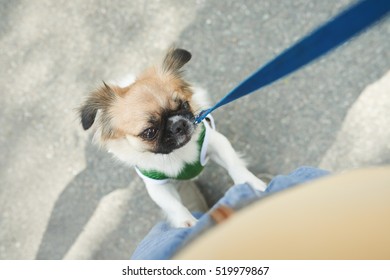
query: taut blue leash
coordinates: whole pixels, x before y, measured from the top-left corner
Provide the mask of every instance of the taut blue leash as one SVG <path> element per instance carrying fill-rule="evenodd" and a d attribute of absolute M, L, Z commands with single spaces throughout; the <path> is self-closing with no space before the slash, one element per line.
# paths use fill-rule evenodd
<path fill-rule="evenodd" d="M 209 113 L 222 106 L 263 87 L 268 85 L 281 78 L 297 70 L 301 67 L 316 59 L 349 39 L 364 29 L 377 21 L 386 15 L 390 9 L 390 0 L 363 0 L 350 7 L 299 41 L 262 67 L 241 83 L 212 107 L 201 112 L 195 119 L 195 123 L 200 123 Z"/>

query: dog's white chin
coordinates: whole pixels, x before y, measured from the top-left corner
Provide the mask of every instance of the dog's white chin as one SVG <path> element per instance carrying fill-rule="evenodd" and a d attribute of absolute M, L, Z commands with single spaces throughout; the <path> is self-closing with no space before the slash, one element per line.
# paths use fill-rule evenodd
<path fill-rule="evenodd" d="M 186 163 L 191 163 L 198 160 L 198 147 L 197 140 L 199 137 L 200 130 L 196 129 L 188 143 L 168 154 L 159 154 L 148 151 L 137 149 L 131 139 L 122 139 L 110 140 L 105 144 L 108 151 L 121 161 L 130 166 L 136 166 L 142 169 L 151 170 L 149 169 L 159 170 L 170 176 L 174 176 L 178 175 Z"/>
<path fill-rule="evenodd" d="M 192 136 L 187 135 L 183 135 L 179 137 L 178 137 L 177 141 L 178 145 L 177 143 L 178 148 L 176 149 L 178 149 L 185 146 L 192 138 Z"/>

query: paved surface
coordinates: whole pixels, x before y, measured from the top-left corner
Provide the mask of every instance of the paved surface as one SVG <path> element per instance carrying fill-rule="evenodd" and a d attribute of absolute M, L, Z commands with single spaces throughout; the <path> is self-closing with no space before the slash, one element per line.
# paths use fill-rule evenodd
<path fill-rule="evenodd" d="M 81 103 L 87 92 L 104 80 L 119 78 L 130 72 L 135 73 L 157 60 L 172 43 L 190 50 L 194 58 L 187 68 L 187 77 L 208 89 L 214 102 L 255 69 L 348 4 L 350 0 L 248 1 L 166 1 L 1 1 L 0 6 L 0 63 L 2 71 L 0 78 L 0 259 L 60 259 L 64 258 L 127 259 L 138 242 L 160 217 L 160 213 L 133 172 L 122 166 L 91 144 L 89 135 L 82 130 L 74 110 Z M 301 165 L 318 166 L 336 171 L 362 166 L 390 163 L 390 109 L 389 85 L 384 80 L 364 91 L 365 87 L 379 80 L 390 69 L 390 20 L 388 19 L 326 57 L 255 95 L 247 97 L 214 113 L 218 127 L 246 157 L 253 172 L 287 173 Z M 197 182 L 210 205 L 232 184 L 222 169 L 212 163 Z"/>

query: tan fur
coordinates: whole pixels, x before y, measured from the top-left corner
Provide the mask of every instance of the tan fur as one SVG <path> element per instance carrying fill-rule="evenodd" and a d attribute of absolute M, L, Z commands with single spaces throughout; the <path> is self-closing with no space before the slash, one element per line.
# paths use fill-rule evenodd
<path fill-rule="evenodd" d="M 148 146 L 151 148 L 156 144 L 151 141 L 147 144 L 140 136 L 146 129 L 150 127 L 150 120 L 159 121 L 164 111 L 170 111 L 178 109 L 180 103 L 188 101 L 194 115 L 199 111 L 200 105 L 191 100 L 193 93 L 189 84 L 183 80 L 182 75 L 181 67 L 190 60 L 191 56 L 189 52 L 179 50 L 172 48 L 167 53 L 161 65 L 148 69 L 139 75 L 135 82 L 125 87 L 120 87 L 116 85 L 108 85 L 104 83 L 104 86 L 92 92 L 82 108 L 80 108 L 80 113 L 84 129 L 88 129 L 94 122 L 96 123 L 97 133 L 94 138 L 104 145 L 107 141 L 131 137 L 132 143 L 144 148 Z"/>
<path fill-rule="evenodd" d="M 122 138 L 131 137 L 133 143 L 140 149 L 152 149 L 154 144 L 143 141 L 139 135 L 150 126 L 149 119 L 152 118 L 159 120 L 164 110 L 174 110 L 178 108 L 180 101 L 188 101 L 195 115 L 199 106 L 192 102 L 192 91 L 188 83 L 185 82 L 177 72 L 167 72 L 160 68 L 151 68 L 142 73 L 134 83 L 128 86 L 123 88 L 113 85 L 106 85 L 92 93 L 88 103 L 94 109 L 101 109 L 100 115 L 97 121 L 97 125 L 99 136 L 95 137 L 103 145 L 108 141 Z M 95 107 L 90 104 L 97 104 Z"/>
<path fill-rule="evenodd" d="M 152 117 L 159 118 L 159 113 L 165 109 L 177 109 L 179 100 L 190 101 L 192 93 L 189 89 L 187 85 L 183 83 L 181 79 L 171 74 L 165 76 L 154 69 L 146 72 L 137 79 L 135 83 L 128 87 L 126 91 L 122 89 L 114 89 L 118 96 L 113 103 L 109 111 L 112 126 L 115 132 L 109 138 L 104 140 L 119 138 L 128 135 L 137 136 L 145 130 L 148 126 L 148 119 Z"/>

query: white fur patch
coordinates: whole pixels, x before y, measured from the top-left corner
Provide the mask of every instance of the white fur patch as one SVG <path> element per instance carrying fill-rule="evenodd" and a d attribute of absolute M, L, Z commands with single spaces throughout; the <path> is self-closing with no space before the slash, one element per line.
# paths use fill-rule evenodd
<path fill-rule="evenodd" d="M 135 75 L 131 74 L 129 74 L 118 80 L 116 80 L 110 81 L 110 83 L 118 85 L 120 87 L 124 87 L 129 86 L 129 85 L 134 83 L 136 79 Z"/>
<path fill-rule="evenodd" d="M 211 103 L 207 92 L 206 90 L 200 87 L 195 87 L 192 87 L 193 92 L 192 101 L 195 103 L 203 110 L 211 107 Z"/>

